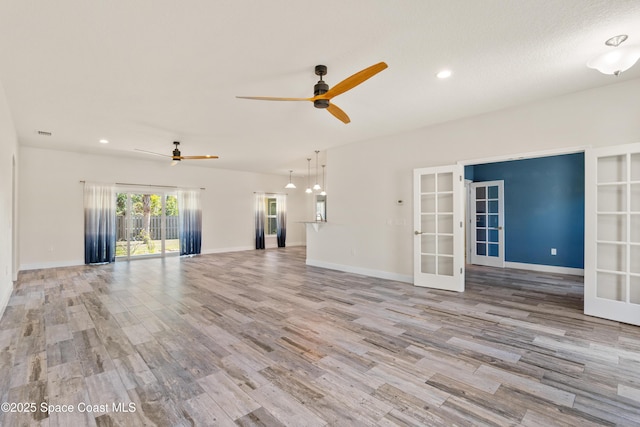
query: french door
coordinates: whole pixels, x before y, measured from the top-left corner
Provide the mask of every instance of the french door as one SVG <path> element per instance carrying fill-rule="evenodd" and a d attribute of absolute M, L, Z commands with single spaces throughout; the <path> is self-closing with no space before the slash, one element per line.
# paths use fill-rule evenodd
<path fill-rule="evenodd" d="M 179 253 L 178 218 L 178 208 L 175 194 L 168 193 L 134 192 L 122 192 L 117 194 L 116 225 L 116 257 L 129 259 L 134 257 L 155 256 L 160 256 L 170 253 Z"/>
<path fill-rule="evenodd" d="M 471 234 L 470 263 L 474 264 L 497 267 L 504 267 L 505 252 L 504 247 L 504 181 L 497 181 L 476 182 L 469 185 L 470 230 Z"/>
<path fill-rule="evenodd" d="M 584 310 L 585 314 L 636 325 L 640 325 L 640 144 L 628 145 L 585 150 L 585 261 Z"/>
<path fill-rule="evenodd" d="M 441 167 L 414 169 L 414 285 L 463 292 L 464 288 L 464 234 L 463 230 L 464 210 L 464 183 L 462 179 L 463 169 L 459 164 Z"/>

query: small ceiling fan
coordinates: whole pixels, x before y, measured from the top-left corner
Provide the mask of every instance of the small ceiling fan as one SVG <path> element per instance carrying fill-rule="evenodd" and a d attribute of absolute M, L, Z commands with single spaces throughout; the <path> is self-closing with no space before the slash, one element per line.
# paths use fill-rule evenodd
<path fill-rule="evenodd" d="M 172 142 L 175 146 L 172 155 L 167 155 L 153 152 L 139 149 L 135 149 L 135 151 L 143 152 L 149 154 L 172 158 L 172 162 L 171 165 L 173 166 L 177 164 L 182 160 L 187 160 L 210 159 L 217 159 L 220 157 L 213 155 L 189 156 L 182 156 L 180 151 L 178 147 L 181 143 L 177 141 Z"/>
<path fill-rule="evenodd" d="M 327 67 L 323 65 L 317 65 L 315 68 L 315 74 L 321 77 L 314 87 L 314 96 L 310 98 L 291 98 L 269 97 L 259 97 L 237 96 L 236 98 L 273 101 L 312 101 L 315 107 L 325 109 L 345 124 L 349 123 L 350 119 L 346 113 L 334 104 L 330 103 L 331 99 L 351 89 L 367 80 L 388 67 L 385 62 L 380 62 L 358 72 L 340 82 L 331 88 L 323 81 L 323 77 L 327 72 Z"/>

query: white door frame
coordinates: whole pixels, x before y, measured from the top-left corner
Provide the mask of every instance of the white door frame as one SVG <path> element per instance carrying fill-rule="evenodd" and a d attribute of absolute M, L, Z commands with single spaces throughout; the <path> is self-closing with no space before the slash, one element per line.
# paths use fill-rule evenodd
<path fill-rule="evenodd" d="M 588 146 L 578 146 L 580 147 L 554 149 L 534 152 L 510 154 L 485 158 L 461 160 L 456 163 L 462 166 L 470 166 L 490 163 L 494 163 L 529 159 L 545 157 L 549 157 L 570 154 L 583 153 L 588 149 L 592 147 Z"/>
<path fill-rule="evenodd" d="M 585 276 L 584 297 L 584 314 L 632 324 L 640 325 L 640 308 L 636 305 L 623 302 L 604 298 L 598 296 L 597 283 L 598 266 L 597 253 L 598 238 L 597 234 L 597 205 L 596 194 L 597 186 L 595 164 L 597 155 L 616 154 L 617 150 L 632 147 L 636 152 L 640 152 L 640 143 L 634 144 L 618 144 L 614 146 L 598 147 L 589 146 L 515 155 L 497 157 L 488 159 L 459 161 L 458 163 L 463 166 L 525 159 L 579 153 L 585 153 L 585 197 L 584 272 Z M 629 284 L 631 279 L 627 279 L 625 291 L 628 299 L 630 293 Z M 627 227 L 627 242 L 632 242 L 629 238 L 630 227 Z M 627 251 L 627 267 L 631 261 Z M 630 197 L 630 192 L 628 188 L 627 193 Z M 627 198 L 627 204 L 631 200 Z M 628 179 L 626 182 L 631 183 Z"/>
<path fill-rule="evenodd" d="M 474 181 L 464 178 L 465 188 L 465 197 L 464 201 L 465 205 L 464 212 L 465 210 L 465 264 L 469 264 L 470 262 L 472 250 L 471 245 L 471 240 L 470 219 L 472 217 L 471 207 L 469 202 L 470 198 L 470 185 Z"/>
<path fill-rule="evenodd" d="M 468 160 L 457 162 L 462 165 L 472 165 L 525 159 L 579 153 L 585 153 L 585 197 L 584 272 L 585 276 L 584 297 L 584 314 L 636 325 L 640 325 L 639 309 L 630 306 L 631 304 L 598 297 L 597 292 L 597 255 L 596 214 L 597 210 L 595 190 L 597 186 L 594 167 L 595 154 L 601 154 L 608 151 L 613 155 L 621 148 L 633 146 L 640 147 L 639 143 L 634 144 L 619 144 L 614 146 L 598 147 L 587 146 L 569 149 L 563 149 L 512 156 L 504 156 L 495 158 L 478 160 Z M 630 291 L 627 280 L 626 293 L 628 297 Z M 627 228 L 627 233 L 631 232 Z"/>
<path fill-rule="evenodd" d="M 19 265 L 18 254 L 18 179 L 16 158 L 15 153 L 12 157 L 12 174 L 11 217 L 11 245 L 12 249 L 11 280 L 15 282 L 18 278 Z"/>
<path fill-rule="evenodd" d="M 510 154 L 484 158 L 460 160 L 456 163 L 462 167 L 492 163 L 504 162 L 539 158 L 548 157 L 580 153 L 584 153 L 591 146 L 579 146 L 573 147 L 522 153 Z M 470 236 L 468 236 L 466 241 L 467 243 L 467 261 L 471 258 Z M 465 220 L 468 221 L 471 217 L 471 207 L 469 205 L 465 211 L 466 216 Z M 509 263 L 505 261 L 505 267 L 519 268 L 517 263 Z M 556 267 L 555 271 L 561 272 Z M 465 193 L 468 193 L 468 189 L 466 189 Z M 532 263 L 531 267 L 536 267 Z M 570 274 L 578 274 L 576 273 L 570 273 L 566 272 Z"/>

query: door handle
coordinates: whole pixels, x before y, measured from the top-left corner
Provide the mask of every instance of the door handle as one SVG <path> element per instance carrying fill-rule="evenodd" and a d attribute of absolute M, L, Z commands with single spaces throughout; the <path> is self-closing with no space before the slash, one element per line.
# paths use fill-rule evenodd
<path fill-rule="evenodd" d="M 415 235 L 419 235 L 424 234 L 423 232 L 415 231 L 414 232 Z"/>

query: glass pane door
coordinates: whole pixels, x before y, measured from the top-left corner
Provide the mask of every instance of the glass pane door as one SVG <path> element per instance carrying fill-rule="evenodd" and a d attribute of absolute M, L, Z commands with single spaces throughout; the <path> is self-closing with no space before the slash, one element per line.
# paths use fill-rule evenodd
<path fill-rule="evenodd" d="M 473 211 L 471 221 L 471 263 L 475 264 L 499 267 L 504 267 L 504 181 L 492 181 L 471 183 L 469 198 Z"/>
<path fill-rule="evenodd" d="M 171 193 L 165 196 L 165 215 L 166 221 L 164 229 L 165 229 L 165 253 L 179 253 L 179 236 L 178 207 L 177 197 Z"/>
<path fill-rule="evenodd" d="M 463 272 L 464 256 L 464 237 L 462 232 L 463 186 L 461 175 L 461 167 L 455 166 L 419 169 L 414 171 L 414 285 L 459 291 L 464 291 L 464 276 Z"/>
<path fill-rule="evenodd" d="M 165 194 L 135 192 L 127 193 L 117 193 L 117 209 L 116 213 L 117 227 L 117 233 L 116 256 L 128 258 L 146 256 L 156 256 L 171 252 L 179 253 L 178 224 L 177 216 L 178 212 L 177 200 L 175 195 Z"/>
<path fill-rule="evenodd" d="M 586 150 L 586 184 L 585 205 L 586 211 L 585 244 L 585 314 L 640 325 L 640 144 Z"/>

